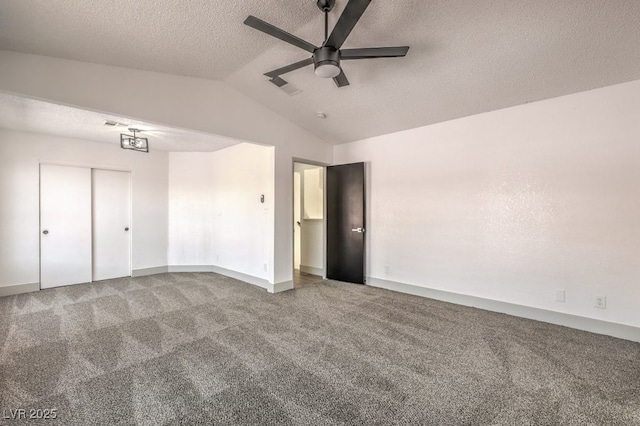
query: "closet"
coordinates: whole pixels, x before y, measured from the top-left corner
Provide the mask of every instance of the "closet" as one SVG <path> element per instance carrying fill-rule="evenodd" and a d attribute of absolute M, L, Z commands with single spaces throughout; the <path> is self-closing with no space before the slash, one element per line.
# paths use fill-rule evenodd
<path fill-rule="evenodd" d="M 130 236 L 131 192 L 130 173 L 125 171 L 106 170 L 81 167 L 41 164 L 40 169 L 40 279 L 41 289 L 127 276 L 131 275 L 131 240 Z"/>

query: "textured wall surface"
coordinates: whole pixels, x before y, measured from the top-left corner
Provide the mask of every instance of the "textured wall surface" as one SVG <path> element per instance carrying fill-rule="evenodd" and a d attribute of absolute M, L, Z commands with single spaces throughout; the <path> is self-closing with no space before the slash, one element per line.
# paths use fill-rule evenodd
<path fill-rule="evenodd" d="M 637 190 L 640 179 L 640 85 L 638 81 L 511 108 L 343 145 L 335 147 L 335 163 L 366 161 L 368 169 L 368 276 L 637 326 L 640 322 L 637 304 L 640 299 L 640 195 Z M 596 296 L 605 296 L 607 305 L 605 310 L 594 308 Z M 555 302 L 556 289 L 566 290 L 566 303 Z"/>

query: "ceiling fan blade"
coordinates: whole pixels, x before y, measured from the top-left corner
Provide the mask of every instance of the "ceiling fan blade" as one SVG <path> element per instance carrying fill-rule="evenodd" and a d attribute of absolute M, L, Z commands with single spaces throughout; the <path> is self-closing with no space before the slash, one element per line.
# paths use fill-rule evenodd
<path fill-rule="evenodd" d="M 350 0 L 339 19 L 326 42 L 325 41 L 324 46 L 328 46 L 339 49 L 345 41 L 364 12 L 372 0 Z"/>
<path fill-rule="evenodd" d="M 339 88 L 350 84 L 344 72 L 341 67 L 341 71 L 339 75 L 333 78 L 333 79 L 335 83 Z"/>
<path fill-rule="evenodd" d="M 309 65 L 313 64 L 313 59 L 311 56 L 310 58 L 300 61 L 278 69 L 268 72 L 263 75 L 273 78 L 281 75 L 295 70 L 303 67 Z"/>
<path fill-rule="evenodd" d="M 268 80 L 278 87 L 281 87 L 287 84 L 288 84 L 288 82 L 281 78 L 277 76 L 275 76 Z"/>
<path fill-rule="evenodd" d="M 310 43 L 284 31 L 260 19 L 250 15 L 245 19 L 244 24 L 291 44 L 312 53 L 318 48 Z"/>
<path fill-rule="evenodd" d="M 342 60 L 367 59 L 374 58 L 397 57 L 401 57 L 406 56 L 410 46 L 402 46 L 400 47 L 383 47 L 367 48 L 345 49 L 340 51 Z"/>

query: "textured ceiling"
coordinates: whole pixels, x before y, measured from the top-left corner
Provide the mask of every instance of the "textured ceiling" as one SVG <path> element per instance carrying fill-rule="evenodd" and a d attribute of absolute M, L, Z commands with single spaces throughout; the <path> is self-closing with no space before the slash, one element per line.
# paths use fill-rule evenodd
<path fill-rule="evenodd" d="M 200 152 L 215 151 L 239 143 L 237 141 L 214 135 L 152 124 L 117 116 L 84 110 L 0 93 L 0 128 L 50 134 L 58 136 L 109 143 L 119 145 L 120 141 L 119 133 L 129 133 L 126 127 L 111 127 L 103 125 L 106 119 L 125 124 L 141 130 L 140 136 L 148 138 L 150 150 Z"/>
<path fill-rule="evenodd" d="M 250 13 L 315 44 L 322 42 L 323 19 L 313 0 L 263 0 L 217 1 L 149 0 L 96 2 L 87 0 L 1 0 L 0 5 L 0 48 L 98 63 L 221 80 L 328 141 L 341 143 L 640 78 L 640 0 L 374 0 L 343 47 L 411 45 L 406 58 L 351 61 L 342 64 L 352 85 L 338 90 L 331 81 L 316 78 L 310 66 L 285 75 L 285 79 L 303 91 L 291 97 L 267 81 L 261 74 L 307 57 L 308 53 L 241 24 Z M 338 0 L 329 23 L 333 26 L 346 1 Z M 324 111 L 329 117 L 320 121 L 315 111 Z"/>

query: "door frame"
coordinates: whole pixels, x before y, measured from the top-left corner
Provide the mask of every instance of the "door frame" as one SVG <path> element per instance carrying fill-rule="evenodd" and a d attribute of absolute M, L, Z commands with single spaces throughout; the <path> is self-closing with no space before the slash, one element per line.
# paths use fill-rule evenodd
<path fill-rule="evenodd" d="M 295 163 L 307 164 L 308 165 L 320 167 L 323 169 L 323 207 L 322 230 L 322 249 L 321 247 L 323 269 L 322 278 L 326 280 L 326 234 L 327 230 L 326 225 L 326 167 L 332 165 L 330 164 L 306 159 L 298 157 L 292 157 L 290 174 L 291 178 L 291 194 L 292 194 L 290 211 L 291 215 L 290 223 L 293 223 L 295 205 L 293 197 L 294 191 L 294 183 Z M 292 246 L 291 260 L 292 281 L 293 281 L 293 277 L 295 262 L 294 258 L 295 254 L 295 233 L 292 233 L 291 238 L 291 248 Z"/>
<path fill-rule="evenodd" d="M 132 276 L 133 266 L 133 234 L 135 231 L 135 226 L 133 226 L 133 190 L 134 170 L 130 167 L 117 166 L 110 164 L 59 161 L 44 161 L 40 160 L 38 166 L 38 233 L 39 237 L 38 246 L 38 290 L 42 290 L 41 284 L 42 280 L 41 269 L 42 256 L 41 237 L 40 233 L 42 228 L 41 217 L 41 201 L 40 197 L 41 191 L 41 165 L 47 165 L 73 167 L 87 168 L 91 170 L 95 169 L 128 172 L 129 174 L 129 204 L 130 208 L 129 213 L 130 222 L 129 243 L 129 276 Z M 93 272 L 90 280 L 89 282 L 93 282 Z"/>

